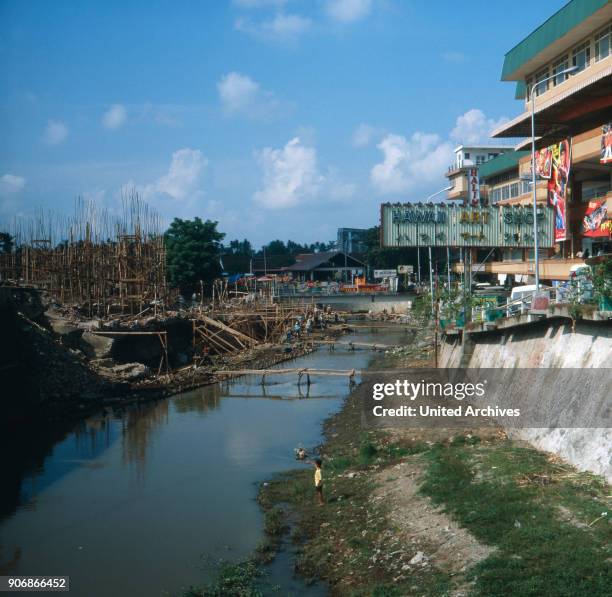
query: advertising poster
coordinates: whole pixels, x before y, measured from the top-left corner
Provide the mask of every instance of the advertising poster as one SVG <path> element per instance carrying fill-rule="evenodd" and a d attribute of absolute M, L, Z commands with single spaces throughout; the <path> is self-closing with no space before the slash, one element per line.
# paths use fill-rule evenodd
<path fill-rule="evenodd" d="M 542 178 L 550 179 L 551 175 L 552 165 L 552 150 L 550 147 L 546 147 L 539 150 L 535 152 L 536 175 Z"/>
<path fill-rule="evenodd" d="M 551 146 L 546 149 L 549 155 L 546 159 L 542 158 L 543 171 L 546 175 L 548 166 L 546 164 L 550 161 L 550 175 L 543 177 L 548 179 L 548 204 L 554 208 L 555 214 L 555 219 L 554 232 L 555 242 L 564 241 L 567 239 L 567 223 L 566 219 L 567 205 L 568 184 L 571 162 L 571 141 L 567 139 L 557 144 Z M 539 163 L 538 158 L 541 156 L 536 156 L 536 167 L 539 171 Z"/>
<path fill-rule="evenodd" d="M 603 125 L 602 129 L 601 146 L 601 150 L 600 163 L 605 164 L 612 164 L 612 122 L 607 124 Z"/>
<path fill-rule="evenodd" d="M 610 232 L 612 228 L 612 222 L 610 219 L 606 200 L 598 200 L 589 202 L 582 225 L 582 230 L 583 236 L 593 238 L 610 237 Z"/>

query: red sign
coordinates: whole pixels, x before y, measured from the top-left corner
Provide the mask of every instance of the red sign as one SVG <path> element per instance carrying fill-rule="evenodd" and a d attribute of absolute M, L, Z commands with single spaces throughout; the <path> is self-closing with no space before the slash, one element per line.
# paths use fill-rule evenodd
<path fill-rule="evenodd" d="M 470 196 L 470 206 L 476 207 L 480 205 L 479 177 L 477 168 L 470 168 L 468 171 L 468 184 Z"/>
<path fill-rule="evenodd" d="M 555 211 L 555 242 L 564 241 L 567 239 L 567 218 L 566 220 L 568 185 L 571 162 L 571 144 L 570 140 L 565 140 L 546 149 L 550 152 L 550 176 L 548 179 L 548 201 L 549 205 L 553 206 Z M 543 170 L 545 175 L 547 167 L 547 157 L 543 162 Z"/>
<path fill-rule="evenodd" d="M 583 236 L 595 238 L 611 236 L 612 222 L 609 218 L 606 199 L 598 201 L 593 201 L 589 202 L 583 221 Z"/>

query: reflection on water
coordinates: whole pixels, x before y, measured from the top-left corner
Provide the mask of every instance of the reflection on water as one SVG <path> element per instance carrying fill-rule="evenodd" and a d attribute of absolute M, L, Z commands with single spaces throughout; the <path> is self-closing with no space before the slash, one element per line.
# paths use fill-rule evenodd
<path fill-rule="evenodd" d="M 102 596 L 113 595 L 147 596 L 178 592 L 182 586 L 205 583 L 207 577 L 201 566 L 201 556 L 236 560 L 250 553 L 262 537 L 263 517 L 255 500 L 258 482 L 273 474 L 296 466 L 292 449 L 299 444 L 312 448 L 320 442 L 320 421 L 337 409 L 349 390 L 347 378 L 313 378 L 312 386 L 298 385 L 295 373 L 275 376 L 271 385 L 261 386 L 259 377 L 248 377 L 187 392 L 169 399 L 89 418 L 73 428 L 21 430 L 2 440 L 7 483 L 2 486 L 0 529 L 0 571 L 24 575 L 70 575 L 72 595 Z M 302 367 L 348 369 L 365 367 L 373 355 L 367 352 L 329 351 L 323 349 L 284 365 L 288 368 Z M 272 568 L 273 581 L 297 594 L 318 594 L 320 589 L 298 588 L 291 579 L 290 567 L 278 564 Z"/>

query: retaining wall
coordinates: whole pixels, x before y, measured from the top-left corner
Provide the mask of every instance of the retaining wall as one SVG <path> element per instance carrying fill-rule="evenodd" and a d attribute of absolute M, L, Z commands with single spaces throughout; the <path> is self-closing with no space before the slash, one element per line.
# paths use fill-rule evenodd
<path fill-rule="evenodd" d="M 577 322 L 573 330 L 571 321 L 559 319 L 529 324 L 501 331 L 469 333 L 463 338 L 459 336 L 443 336 L 442 341 L 440 365 L 446 367 L 493 368 L 612 368 L 612 322 Z M 507 429 L 510 436 L 526 440 L 539 449 L 556 453 L 582 470 L 589 470 L 605 477 L 612 483 L 612 429 L 562 429 L 537 428 L 537 429 Z M 537 399 L 537 387 L 530 396 L 512 397 L 516 401 Z M 568 388 L 568 393 L 582 396 L 583 388 Z M 612 385 L 610 402 L 602 408 L 609 408 L 612 401 Z M 582 398 L 590 400 L 586 393 Z"/>

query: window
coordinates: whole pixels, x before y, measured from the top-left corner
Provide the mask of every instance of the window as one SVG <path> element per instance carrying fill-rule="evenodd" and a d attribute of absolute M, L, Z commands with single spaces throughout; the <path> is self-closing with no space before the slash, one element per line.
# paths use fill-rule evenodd
<path fill-rule="evenodd" d="M 470 159 L 470 154 L 469 152 L 465 152 L 465 159 L 468 160 Z"/>
<path fill-rule="evenodd" d="M 498 156 L 500 154 L 496 153 L 490 153 L 489 152 L 488 157 L 489 160 L 494 158 Z"/>
<path fill-rule="evenodd" d="M 582 71 L 589 66 L 590 62 L 590 46 L 589 42 L 585 42 L 573 50 L 572 55 L 572 65 L 578 67 L 578 72 Z"/>
<path fill-rule="evenodd" d="M 507 186 L 502 187 L 501 192 L 502 190 L 502 199 L 505 200 L 510 198 L 510 189 L 509 185 L 505 185 Z"/>
<path fill-rule="evenodd" d="M 517 183 L 512 183 L 510 186 L 510 197 L 515 198 L 513 197 L 518 197 L 519 193 L 519 184 Z"/>
<path fill-rule="evenodd" d="M 484 163 L 486 160 L 485 161 L 485 156 L 480 154 L 476 156 L 476 165 L 480 165 Z"/>
<path fill-rule="evenodd" d="M 535 92 L 536 96 L 539 96 L 546 92 L 549 88 L 549 81 L 541 82 L 549 76 L 548 69 L 546 69 L 541 71 L 535 75 L 535 84 L 536 82 Z"/>
<path fill-rule="evenodd" d="M 521 193 L 524 194 L 530 193 L 531 191 L 531 186 L 529 182 L 527 181 L 522 181 L 521 183 L 522 189 Z"/>
<path fill-rule="evenodd" d="M 496 188 L 491 191 L 490 198 L 492 204 L 494 204 L 498 202 L 501 198 L 501 190 L 500 188 Z"/>
<path fill-rule="evenodd" d="M 565 56 L 553 64 L 553 68 L 552 73 L 554 77 L 552 81 L 553 81 L 553 86 L 556 86 L 564 82 L 570 76 L 567 74 L 559 74 L 563 71 L 568 69 L 568 56 Z"/>
<path fill-rule="evenodd" d="M 612 29 L 612 25 L 606 28 L 597 35 L 595 39 L 595 60 L 597 61 L 601 60 L 605 58 L 610 54 L 611 46 Z"/>

